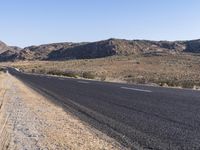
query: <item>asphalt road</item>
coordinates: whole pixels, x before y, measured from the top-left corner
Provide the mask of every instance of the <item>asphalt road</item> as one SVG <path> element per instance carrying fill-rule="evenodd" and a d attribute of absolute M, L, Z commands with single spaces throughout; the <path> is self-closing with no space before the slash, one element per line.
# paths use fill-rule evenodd
<path fill-rule="evenodd" d="M 67 108 L 73 110 L 73 113 L 99 130 L 100 130 L 119 141 L 126 146 L 132 149 L 177 149 L 184 150 L 200 149 L 200 93 L 199 91 L 164 88 L 147 86 L 100 82 L 56 77 L 52 77 L 40 75 L 36 75 L 20 73 L 13 69 L 9 69 L 10 74 L 15 76 L 36 90 L 44 94 L 49 96 Z"/>

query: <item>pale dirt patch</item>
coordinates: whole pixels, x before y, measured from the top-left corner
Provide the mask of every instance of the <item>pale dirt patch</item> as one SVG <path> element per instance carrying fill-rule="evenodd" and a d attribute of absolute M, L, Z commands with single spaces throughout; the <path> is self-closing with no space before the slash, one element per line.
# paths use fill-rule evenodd
<path fill-rule="evenodd" d="M 51 150 L 60 149 L 88 150 L 107 149 L 125 149 L 117 142 L 113 139 L 100 132 L 81 121 L 77 118 L 62 108 L 54 104 L 39 94 L 22 83 L 22 82 L 8 74 L 7 75 L 3 74 L 8 89 L 6 93 L 5 113 L 9 115 L 8 123 L 10 128 L 11 138 L 9 146 L 9 149 L 53 149 Z"/>

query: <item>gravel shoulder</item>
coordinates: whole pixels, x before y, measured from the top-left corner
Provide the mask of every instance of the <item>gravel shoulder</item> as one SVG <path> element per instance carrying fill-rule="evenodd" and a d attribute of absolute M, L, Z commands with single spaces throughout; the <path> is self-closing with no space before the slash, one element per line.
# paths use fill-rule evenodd
<path fill-rule="evenodd" d="M 8 74 L 0 74 L 1 98 L 3 93 L 4 95 L 3 106 L 0 112 L 0 124 L 4 118 L 4 124 L 7 116 L 6 127 L 6 131 L 8 131 L 7 138 L 0 136 L 5 140 L 3 141 L 10 139 L 6 146 L 7 149 L 46 149 L 74 149 L 72 150 L 81 149 L 85 150 L 114 149 L 125 149 L 118 142 L 93 128 L 89 125 L 83 122 L 73 115 L 57 105 L 54 104 L 50 101 L 30 88 L 25 85 L 20 81 L 12 76 Z"/>

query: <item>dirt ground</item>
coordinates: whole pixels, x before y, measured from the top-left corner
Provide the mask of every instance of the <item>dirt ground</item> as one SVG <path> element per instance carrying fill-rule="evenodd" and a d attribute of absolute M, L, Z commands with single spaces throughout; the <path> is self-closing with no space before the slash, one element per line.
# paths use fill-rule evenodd
<path fill-rule="evenodd" d="M 169 54 L 152 55 L 128 56 L 112 57 L 97 59 L 80 60 L 58 61 L 26 61 L 10 63 L 4 65 L 10 65 L 21 69 L 26 72 L 45 74 L 61 75 L 71 77 L 81 77 L 94 79 L 106 81 L 119 82 L 137 83 L 142 84 L 148 84 L 160 86 L 180 87 L 185 88 L 200 88 L 200 55 L 187 53 L 182 54 L 175 54 L 177 55 Z"/>
<path fill-rule="evenodd" d="M 1 72 L 0 77 L 1 98 L 4 94 L 3 107 L 1 107 L 0 116 L 0 120 L 5 120 L 0 122 L 0 123 L 5 124 L 4 130 L 6 131 L 6 134 L 0 134 L 0 141 L 7 141 L 4 148 L 12 150 L 17 149 L 29 149 L 33 150 L 37 149 L 52 150 L 70 149 L 75 150 L 83 149 L 81 150 L 98 150 L 125 149 L 118 142 L 93 128 L 84 122 L 81 121 L 58 105 L 54 104 L 25 85 L 20 81 L 12 76 L 8 74 L 2 74 Z"/>

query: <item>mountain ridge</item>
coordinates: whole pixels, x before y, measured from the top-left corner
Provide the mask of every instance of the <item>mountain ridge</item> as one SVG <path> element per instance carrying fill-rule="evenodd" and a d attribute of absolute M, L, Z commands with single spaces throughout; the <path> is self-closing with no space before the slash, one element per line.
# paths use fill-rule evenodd
<path fill-rule="evenodd" d="M 69 42 L 57 43 L 45 44 L 37 46 L 31 46 L 20 49 L 17 47 L 8 47 L 4 42 L 0 42 L 1 47 L 0 48 L 0 61 L 5 61 L 28 60 L 59 60 L 80 59 L 86 59 L 99 58 L 111 56 L 115 55 L 124 56 L 139 54 L 154 53 L 160 53 L 158 52 L 167 53 L 173 53 L 173 54 L 189 52 L 190 53 L 200 53 L 200 39 L 184 41 L 162 41 L 140 40 L 133 40 L 119 39 L 111 38 L 111 39 L 94 42 L 89 42 L 75 43 Z"/>

